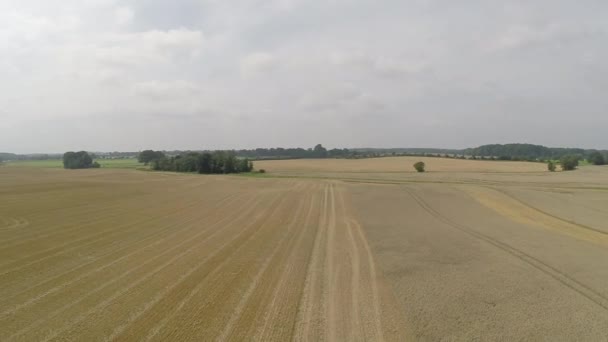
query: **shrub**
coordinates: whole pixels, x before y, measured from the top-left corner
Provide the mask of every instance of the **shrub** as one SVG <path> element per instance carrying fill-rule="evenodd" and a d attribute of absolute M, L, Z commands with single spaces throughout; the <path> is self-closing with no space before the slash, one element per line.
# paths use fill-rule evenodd
<path fill-rule="evenodd" d="M 416 171 L 422 173 L 420 172 L 425 172 L 425 163 L 421 161 L 419 162 L 418 162 L 413 165 Z"/>
<path fill-rule="evenodd" d="M 575 155 L 566 155 L 562 157 L 561 157 L 560 161 L 561 167 L 563 171 L 568 171 L 575 170 L 576 168 L 579 164 L 579 157 Z"/>
<path fill-rule="evenodd" d="M 262 173 L 266 173 L 266 170 L 265 169 L 261 169 L 257 172 Z"/>
<path fill-rule="evenodd" d="M 551 161 L 549 161 L 547 165 L 548 169 L 548 171 L 553 172 L 557 171 L 556 170 L 556 165 Z"/>

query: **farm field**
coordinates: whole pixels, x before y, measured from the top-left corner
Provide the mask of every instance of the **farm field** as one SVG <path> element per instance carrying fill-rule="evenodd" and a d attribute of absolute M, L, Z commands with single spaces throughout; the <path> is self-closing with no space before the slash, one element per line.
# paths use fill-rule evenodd
<path fill-rule="evenodd" d="M 84 340 L 88 341 L 247 340 L 267 341 L 434 340 L 608 340 L 608 168 L 586 166 L 575 172 L 548 173 L 543 164 L 470 161 L 429 158 L 426 174 L 414 174 L 411 164 L 421 158 L 402 157 L 359 160 L 354 165 L 341 160 L 311 161 L 265 161 L 254 164 L 269 171 L 264 177 L 208 176 L 115 169 L 67 170 L 52 168 L 0 167 L 0 341 Z"/>
<path fill-rule="evenodd" d="M 56 159 L 52 160 L 21 160 L 8 162 L 6 166 L 15 167 L 24 167 L 47 168 L 63 168 L 63 164 L 62 160 Z M 95 159 L 100 164 L 102 168 L 112 168 L 127 169 L 146 168 L 143 164 L 138 162 L 137 159 L 125 159 Z"/>
<path fill-rule="evenodd" d="M 435 172 L 503 172 L 542 172 L 547 170 L 545 163 L 518 162 L 502 162 L 482 160 L 461 160 L 444 158 L 407 156 L 409 157 L 384 157 L 368 159 L 303 159 L 281 160 L 264 160 L 256 161 L 256 168 L 265 169 L 283 173 L 292 173 L 296 172 L 309 173 L 323 173 L 328 172 L 351 173 L 414 173 L 413 164 L 418 161 L 422 161 L 427 165 L 428 171 Z"/>

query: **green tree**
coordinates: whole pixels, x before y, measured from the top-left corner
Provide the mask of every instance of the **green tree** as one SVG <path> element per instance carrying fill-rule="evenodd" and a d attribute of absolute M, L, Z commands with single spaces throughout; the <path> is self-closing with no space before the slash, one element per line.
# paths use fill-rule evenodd
<path fill-rule="evenodd" d="M 313 152 L 313 156 L 316 158 L 326 158 L 328 154 L 327 150 L 320 144 L 318 144 L 314 147 Z"/>
<path fill-rule="evenodd" d="M 71 152 L 66 152 L 63 156 L 63 164 L 65 169 L 82 169 L 94 167 L 93 161 L 90 155 L 85 151 L 73 152 L 69 151 Z"/>
<path fill-rule="evenodd" d="M 606 163 L 606 161 L 603 154 L 597 151 L 593 151 L 595 152 L 590 153 L 588 157 L 587 158 L 588 162 L 594 165 L 605 165 Z"/>
<path fill-rule="evenodd" d="M 575 170 L 579 164 L 579 157 L 575 155 L 566 155 L 562 157 L 561 156 L 560 161 L 561 167 L 563 171 L 568 171 Z"/>
<path fill-rule="evenodd" d="M 211 154 L 209 153 L 203 153 L 199 155 L 198 160 L 198 172 L 202 174 L 207 174 L 212 173 L 213 167 L 213 158 Z"/>
<path fill-rule="evenodd" d="M 413 165 L 413 166 L 417 172 L 421 172 L 419 173 L 425 172 L 425 163 L 421 161 L 418 162 Z"/>
<path fill-rule="evenodd" d="M 550 172 L 554 172 L 556 171 L 556 167 L 555 163 L 554 163 L 551 161 L 549 161 L 547 165 L 548 169 Z"/>
<path fill-rule="evenodd" d="M 165 157 L 164 153 L 160 151 L 146 150 L 144 150 L 138 154 L 138 160 L 140 163 L 144 163 L 146 165 L 151 162 L 158 159 Z"/>

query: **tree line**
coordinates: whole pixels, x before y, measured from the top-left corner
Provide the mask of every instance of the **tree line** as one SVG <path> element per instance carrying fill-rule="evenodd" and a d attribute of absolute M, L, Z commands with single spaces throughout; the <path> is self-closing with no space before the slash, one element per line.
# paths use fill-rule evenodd
<path fill-rule="evenodd" d="M 224 174 L 248 172 L 253 171 L 253 163 L 247 158 L 238 158 L 235 152 L 231 151 L 197 152 L 191 152 L 174 156 L 166 156 L 163 152 L 150 150 L 146 150 L 141 152 L 138 158 L 139 161 L 145 164 L 150 164 L 152 169 L 158 171 L 185 172 L 196 172 L 202 174 Z"/>
<path fill-rule="evenodd" d="M 602 164 L 591 163 L 598 165 L 603 165 L 608 157 L 608 151 L 600 151 L 591 149 L 571 148 L 553 148 L 540 145 L 528 144 L 491 144 L 463 150 L 463 154 L 467 155 L 489 157 L 493 157 L 500 160 L 540 161 L 553 160 L 558 160 L 566 156 L 577 156 L 579 160 L 586 159 L 600 162 L 604 161 Z"/>
<path fill-rule="evenodd" d="M 578 167 L 582 157 L 579 155 L 569 154 L 571 155 L 565 155 L 560 158 L 558 162 L 561 167 L 563 171 L 570 171 L 574 170 Z M 596 165 L 606 165 L 608 161 L 608 157 L 604 157 L 604 155 L 598 151 L 594 151 L 588 155 L 586 159 L 589 164 Z M 557 163 L 552 160 L 549 160 L 547 166 L 549 171 L 553 172 L 556 171 L 556 165 Z"/>
<path fill-rule="evenodd" d="M 328 150 L 320 144 L 318 144 L 313 148 L 306 149 L 302 148 L 265 148 L 247 149 L 235 150 L 234 153 L 238 156 L 253 159 L 295 159 L 318 158 L 345 158 L 353 154 L 349 149 L 334 149 Z"/>

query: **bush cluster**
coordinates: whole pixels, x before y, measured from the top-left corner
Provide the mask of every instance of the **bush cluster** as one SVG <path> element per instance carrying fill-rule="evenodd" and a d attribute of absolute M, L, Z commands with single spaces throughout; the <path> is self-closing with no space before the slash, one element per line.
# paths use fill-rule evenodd
<path fill-rule="evenodd" d="M 224 151 L 217 151 L 213 152 L 205 152 L 203 153 L 195 152 L 169 157 L 163 154 L 156 159 L 150 161 L 153 170 L 162 171 L 185 172 L 197 172 L 203 174 L 223 174 L 249 172 L 253 171 L 253 163 L 247 159 L 240 159 L 236 157 L 235 153 Z"/>
<path fill-rule="evenodd" d="M 578 166 L 580 157 L 576 155 L 566 155 L 560 158 L 560 164 L 563 171 L 568 171 L 575 170 Z"/>
<path fill-rule="evenodd" d="M 94 168 L 98 168 L 101 166 L 97 162 L 93 162 L 93 158 L 85 151 L 81 151 L 77 152 L 68 152 L 64 153 L 63 158 L 63 164 L 65 169 L 79 169 Z"/>
<path fill-rule="evenodd" d="M 425 172 L 425 163 L 421 161 L 419 161 L 413 165 L 416 171 L 421 173 L 424 172 Z"/>

